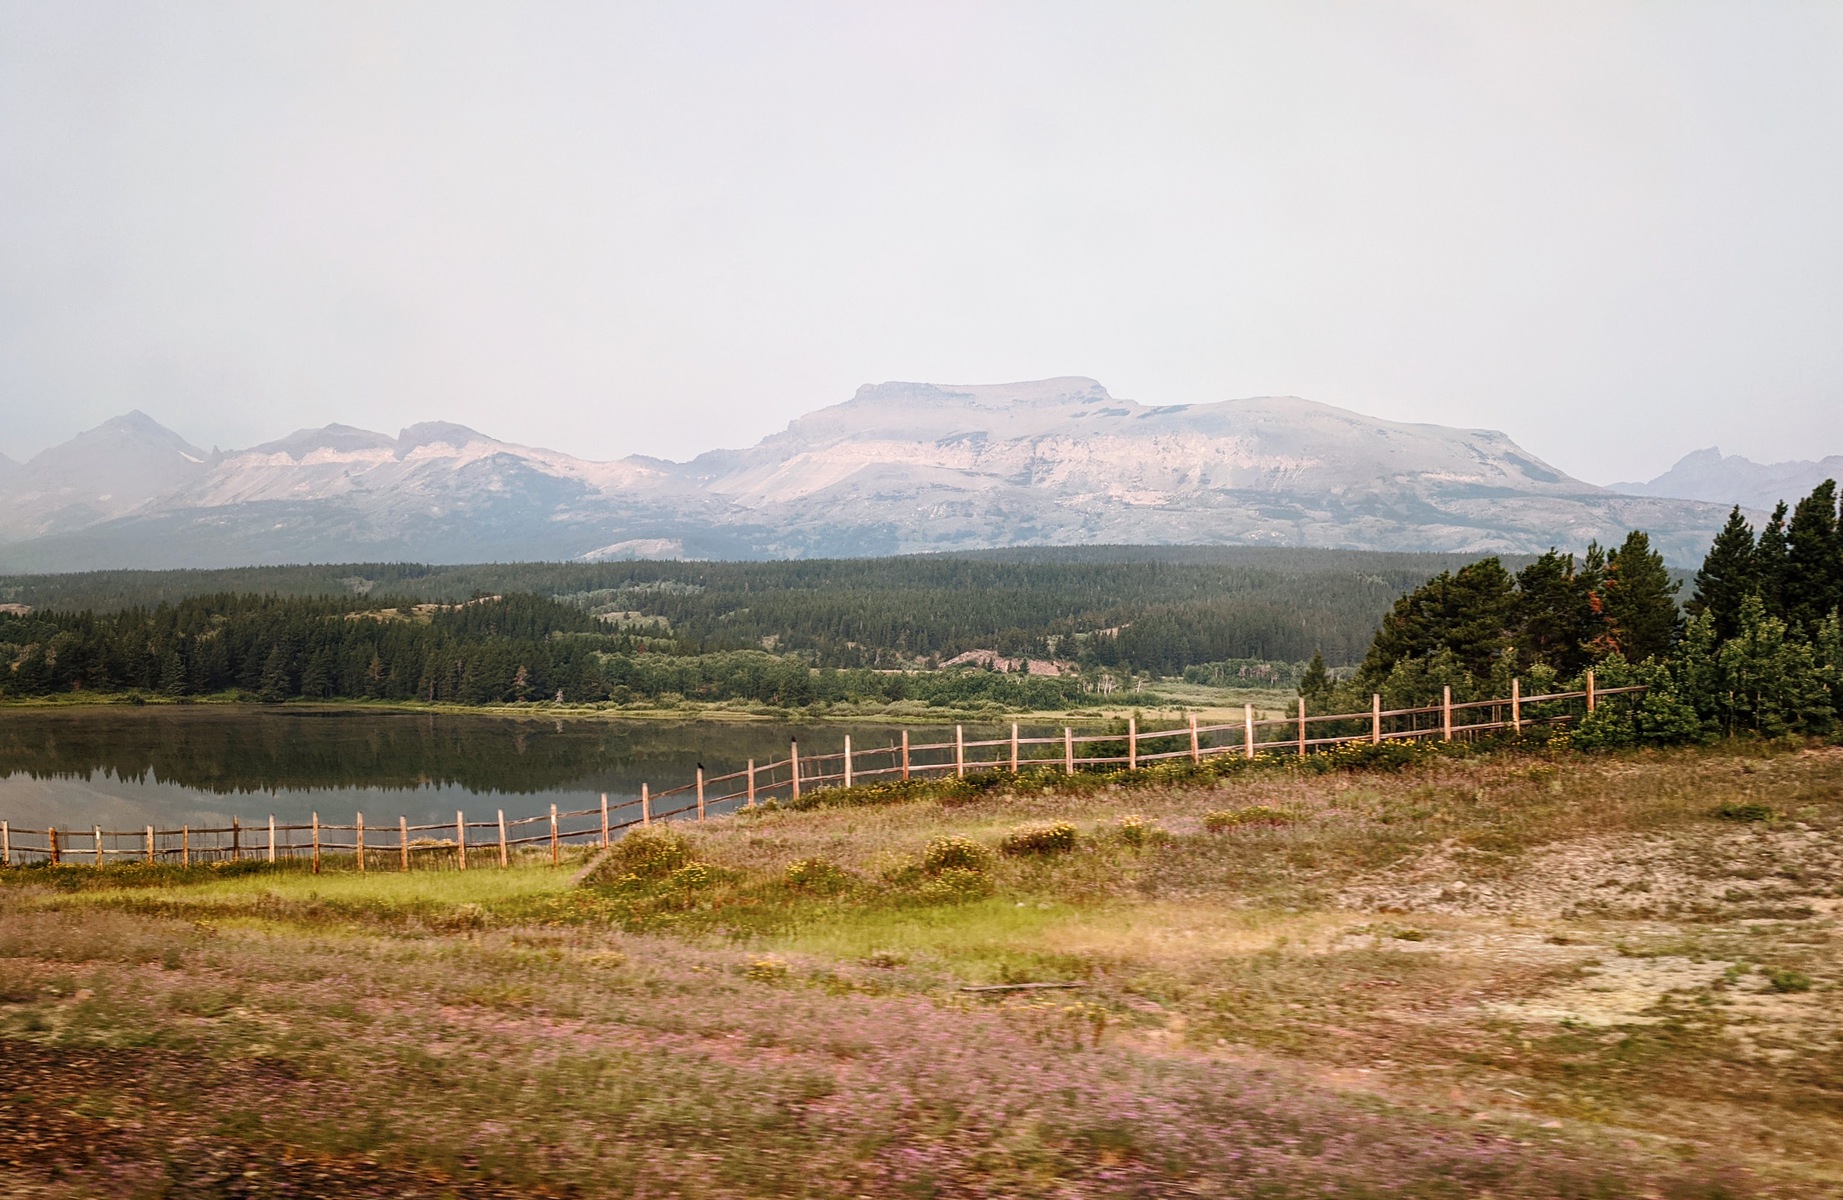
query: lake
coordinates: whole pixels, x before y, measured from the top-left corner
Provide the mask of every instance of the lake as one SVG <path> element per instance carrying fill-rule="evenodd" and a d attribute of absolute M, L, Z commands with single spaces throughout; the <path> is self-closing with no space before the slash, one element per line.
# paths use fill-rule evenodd
<path fill-rule="evenodd" d="M 901 726 L 747 722 L 561 719 L 257 707 L 153 706 L 0 711 L 0 817 L 16 828 L 135 829 L 265 822 L 272 813 L 282 824 L 304 822 L 316 811 L 323 821 L 350 822 L 359 811 L 374 825 L 452 821 L 457 808 L 482 821 L 504 808 L 508 818 L 595 807 L 604 792 L 613 806 L 637 800 L 643 781 L 654 793 L 688 783 L 701 762 L 711 777 L 787 756 L 790 740 L 798 739 L 802 755 L 838 753 L 847 734 L 858 751 L 899 742 Z M 952 741 L 953 726 L 911 726 L 915 743 Z M 1005 736 L 1009 726 L 966 727 L 968 738 Z"/>

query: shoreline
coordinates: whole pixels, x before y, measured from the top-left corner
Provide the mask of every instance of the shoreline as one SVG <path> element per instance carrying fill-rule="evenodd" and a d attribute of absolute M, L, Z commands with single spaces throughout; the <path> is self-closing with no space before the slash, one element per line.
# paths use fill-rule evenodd
<path fill-rule="evenodd" d="M 209 710 L 272 713 L 478 716 L 540 721 L 623 721 L 746 724 L 878 724 L 932 726 L 959 724 L 1045 723 L 1098 724 L 1140 715 L 1195 712 L 1202 722 L 1216 724 L 1241 719 L 1240 706 L 1177 704 L 1110 706 L 1104 709 L 1007 711 L 999 712 L 941 709 L 936 712 L 811 712 L 801 709 L 767 711 L 716 704 L 698 708 L 629 707 L 612 704 L 557 704 L 548 700 L 523 704 L 475 705 L 394 700 L 336 699 L 266 703 L 231 694 L 178 698 L 135 693 L 101 693 L 89 692 L 51 697 L 0 698 L 0 713 L 74 711 L 109 709 Z M 1270 696 L 1254 701 L 1257 720 L 1276 710 Z"/>

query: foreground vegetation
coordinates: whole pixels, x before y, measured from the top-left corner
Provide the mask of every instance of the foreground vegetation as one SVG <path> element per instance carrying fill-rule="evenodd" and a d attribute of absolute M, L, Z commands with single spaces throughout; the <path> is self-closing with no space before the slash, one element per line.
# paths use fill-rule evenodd
<path fill-rule="evenodd" d="M 1843 751 L 1766 743 L 1584 757 L 1557 743 L 1452 755 L 1387 746 L 1296 763 L 864 788 L 698 826 L 653 827 L 597 859 L 496 870 L 311 875 L 297 867 L 13 869 L 0 878 L 0 1192 L 53 1195 L 1305 1196 L 1810 1196 L 1843 1194 L 1843 963 L 1834 923 L 1843 887 Z"/>

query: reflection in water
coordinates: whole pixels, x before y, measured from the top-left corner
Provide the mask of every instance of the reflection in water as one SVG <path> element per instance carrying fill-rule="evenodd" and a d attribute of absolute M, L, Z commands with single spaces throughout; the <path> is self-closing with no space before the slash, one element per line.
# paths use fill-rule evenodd
<path fill-rule="evenodd" d="M 142 709 L 0 710 L 0 816 L 23 828 L 54 823 L 122 828 L 260 818 L 272 813 L 284 821 L 306 820 L 309 813 L 405 815 L 413 822 L 451 819 L 457 807 L 522 815 L 543 811 L 552 801 L 567 809 L 592 807 L 603 792 L 614 802 L 635 799 L 644 780 L 656 791 L 687 783 L 700 762 L 712 776 L 742 769 L 747 760 L 785 759 L 789 740 L 797 737 L 804 753 L 836 753 L 848 733 L 859 749 L 894 744 L 901 735 L 894 727 L 744 723 L 519 719 L 483 716 L 262 708 L 153 707 Z M 951 740 L 951 728 L 931 727 L 915 740 Z"/>

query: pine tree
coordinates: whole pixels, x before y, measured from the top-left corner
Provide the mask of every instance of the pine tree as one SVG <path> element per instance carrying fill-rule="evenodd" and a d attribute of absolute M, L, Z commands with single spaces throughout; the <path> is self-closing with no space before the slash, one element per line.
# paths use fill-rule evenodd
<path fill-rule="evenodd" d="M 1608 644 L 1633 664 L 1666 654 L 1676 636 L 1680 617 L 1673 597 L 1679 585 L 1671 579 L 1660 555 L 1651 549 L 1647 533 L 1633 530 L 1619 549 L 1608 556 L 1603 606 Z"/>
<path fill-rule="evenodd" d="M 1789 626 L 1808 632 L 1815 631 L 1819 623 L 1843 601 L 1843 562 L 1838 552 L 1837 484 L 1827 479 L 1796 505 L 1786 535 L 1787 548 L 1782 589 L 1783 614 Z"/>
<path fill-rule="evenodd" d="M 1741 603 L 1749 596 L 1759 592 L 1760 583 L 1754 532 L 1744 519 L 1738 505 L 1733 508 L 1725 526 L 1714 540 L 1694 581 L 1695 592 L 1687 607 L 1690 615 L 1710 614 L 1717 639 L 1725 640 L 1738 632 Z"/>
<path fill-rule="evenodd" d="M 1788 549 L 1786 528 L 1788 507 L 1782 500 L 1775 508 L 1767 525 L 1762 529 L 1756 548 L 1755 559 L 1759 593 L 1762 598 L 1764 611 L 1769 615 L 1784 616 L 1784 590 Z"/>
<path fill-rule="evenodd" d="M 1522 669 L 1543 662 L 1565 675 L 1575 675 L 1591 661 L 1586 648 L 1598 631 L 1592 595 L 1584 578 L 1577 572 L 1573 556 L 1552 549 L 1517 574 L 1518 597 L 1516 614 L 1518 659 Z"/>
<path fill-rule="evenodd" d="M 1331 686 L 1328 674 L 1321 651 L 1316 650 L 1301 679 L 1299 686 L 1299 694 L 1309 700 L 1321 698 L 1329 693 Z"/>
<path fill-rule="evenodd" d="M 273 645 L 263 667 L 258 688 L 258 696 L 264 703 L 276 703 L 286 699 L 293 694 L 290 656 L 279 642 Z"/>

